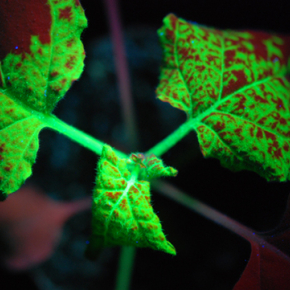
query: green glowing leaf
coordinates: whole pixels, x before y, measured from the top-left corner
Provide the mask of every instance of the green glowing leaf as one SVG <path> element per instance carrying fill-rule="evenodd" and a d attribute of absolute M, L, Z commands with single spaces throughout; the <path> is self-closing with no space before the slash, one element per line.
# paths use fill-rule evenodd
<path fill-rule="evenodd" d="M 290 82 L 286 75 L 290 70 L 290 37 L 272 35 L 263 32 L 245 31 L 223 31 L 189 23 L 171 14 L 164 19 L 164 24 L 158 32 L 163 49 L 164 59 L 161 74 L 160 83 L 157 89 L 157 97 L 161 100 L 169 103 L 173 106 L 186 112 L 193 128 L 197 133 L 202 153 L 206 157 L 215 157 L 220 159 L 223 166 L 235 171 L 245 169 L 255 171 L 268 180 L 274 180 L 285 181 L 289 179 L 290 153 L 289 149 L 290 133 L 290 114 L 289 110 Z"/>
<path fill-rule="evenodd" d="M 153 211 L 150 201 L 150 183 L 146 180 L 141 180 L 144 173 L 140 174 L 145 168 L 150 176 L 175 176 L 178 172 L 170 167 L 164 167 L 163 163 L 155 157 L 151 156 L 147 158 L 141 153 L 132 154 L 128 159 L 119 158 L 110 146 L 104 145 L 101 157 L 98 163 L 96 185 L 93 194 L 93 208 L 92 233 L 87 253 L 88 252 L 93 256 L 102 247 L 118 245 L 123 245 L 141 247 L 148 247 L 175 255 L 176 253 L 174 246 L 168 241 L 163 233 L 159 218 Z M 153 169 L 155 162 L 161 174 L 151 173 L 151 169 L 156 172 L 157 168 Z M 144 166 L 138 160 L 144 161 Z"/>
<path fill-rule="evenodd" d="M 162 160 L 157 158 L 154 154 L 150 154 L 149 156 L 145 156 L 145 155 L 141 153 L 137 153 L 135 154 L 131 154 L 131 155 L 127 162 L 129 164 L 128 167 L 130 170 L 130 166 L 134 166 L 138 163 L 140 165 L 140 169 L 139 173 L 138 178 L 142 180 L 148 180 L 150 181 L 151 179 L 158 178 L 164 176 L 176 176 L 178 172 L 177 170 L 171 167 L 165 167 Z"/>
<path fill-rule="evenodd" d="M 46 126 L 44 121 L 45 117 L 51 113 L 57 103 L 64 95 L 74 80 L 78 79 L 83 69 L 84 50 L 80 38 L 80 34 L 87 24 L 84 12 L 78 0 L 62 0 L 58 1 L 34 0 L 18 1 L 13 0 L 9 1 L 0 1 L 0 190 L 5 196 L 17 190 L 31 174 L 31 168 L 35 160 L 38 148 L 38 135 L 41 129 Z"/>

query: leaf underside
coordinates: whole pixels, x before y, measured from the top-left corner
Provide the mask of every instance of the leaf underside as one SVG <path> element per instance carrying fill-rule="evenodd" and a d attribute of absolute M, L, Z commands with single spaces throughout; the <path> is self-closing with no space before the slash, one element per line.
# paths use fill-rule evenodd
<path fill-rule="evenodd" d="M 269 180 L 285 181 L 289 179 L 289 172 L 290 154 L 289 150 L 290 126 L 289 101 L 290 95 L 290 85 L 288 76 L 290 69 L 290 37 L 269 34 L 264 32 L 244 31 L 223 31 L 189 23 L 171 14 L 164 19 L 164 24 L 158 31 L 161 44 L 163 48 L 163 63 L 159 85 L 156 92 L 159 99 L 179 109 L 185 111 L 197 134 L 201 150 L 205 157 L 214 157 L 220 159 L 222 165 L 234 171 L 245 169 L 254 171 Z"/>
<path fill-rule="evenodd" d="M 92 233 L 87 252 L 94 255 L 100 248 L 121 245 L 140 247 L 151 247 L 152 249 L 159 250 L 175 255 L 176 253 L 174 246 L 168 241 L 163 233 L 159 218 L 154 212 L 151 204 L 150 189 L 150 185 L 149 181 L 140 179 L 145 174 L 139 174 L 142 169 L 140 163 L 136 163 L 133 167 L 130 159 L 119 158 L 110 146 L 104 145 L 101 157 L 98 163 L 96 185 L 93 194 L 93 203 L 92 210 L 93 214 L 92 223 Z M 156 159 L 157 167 L 168 176 L 175 176 L 178 172 L 170 167 L 164 167 L 163 163 Z M 150 156 L 149 161 L 150 165 L 152 165 L 153 156 Z"/>
<path fill-rule="evenodd" d="M 84 12 L 78 0 L 57 1 L 53 0 L 34 0 L 20 1 L 12 0 L 10 1 L 0 1 L 0 190 L 6 195 L 17 190 L 31 174 L 31 168 L 34 163 L 39 146 L 38 137 L 40 130 L 45 127 L 42 119 L 51 113 L 57 103 L 70 87 L 73 81 L 78 79 L 83 69 L 84 51 L 80 38 L 80 34 L 87 25 Z"/>

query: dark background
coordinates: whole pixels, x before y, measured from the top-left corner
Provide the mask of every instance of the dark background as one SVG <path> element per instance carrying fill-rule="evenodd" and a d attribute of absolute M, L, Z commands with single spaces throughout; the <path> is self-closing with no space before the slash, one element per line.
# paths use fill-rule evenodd
<path fill-rule="evenodd" d="M 289 5 L 282 1 L 224 1 L 154 0 L 141 1 L 125 0 L 119 2 L 124 31 L 135 106 L 139 131 L 140 152 L 145 151 L 168 135 L 187 119 L 184 113 L 156 99 L 154 92 L 157 86 L 161 54 L 156 31 L 162 24 L 162 19 L 171 12 L 184 19 L 219 28 L 242 29 L 257 29 L 285 33 L 289 33 Z M 131 290 L 162 289 L 230 290 L 238 280 L 246 264 L 250 254 L 250 244 L 236 235 L 152 190 L 153 207 L 159 216 L 168 239 L 177 249 L 177 257 L 147 249 L 137 249 Z M 255 173 L 245 171 L 234 173 L 221 167 L 219 161 L 214 159 L 204 159 L 200 152 L 195 134 L 191 133 L 162 157 L 165 163 L 178 169 L 180 174 L 174 179 L 167 180 L 187 193 L 253 229 L 263 231 L 275 227 L 284 211 L 290 186 L 286 183 L 267 182 Z M 80 80 L 76 82 L 66 96 L 58 105 L 55 111 L 57 116 L 68 123 L 121 150 L 126 150 L 127 146 L 120 109 L 120 103 L 108 26 L 104 1 L 82 0 L 82 4 L 89 22 L 89 28 L 83 33 L 82 37 L 87 54 L 85 70 Z M 7 272 L 3 268 L 2 274 L 9 283 L 21 283 L 21 287 L 27 283 L 31 289 L 114 289 L 118 260 L 119 248 L 105 249 L 96 262 L 87 261 L 83 256 L 86 241 L 90 232 L 90 212 L 76 215 L 66 224 L 60 244 L 50 260 L 21 275 Z M 39 186 L 55 199 L 70 200 L 91 195 L 94 184 L 97 156 L 55 132 L 44 130 L 40 135 L 40 148 L 36 164 L 33 168 L 33 175 L 28 182 Z"/>

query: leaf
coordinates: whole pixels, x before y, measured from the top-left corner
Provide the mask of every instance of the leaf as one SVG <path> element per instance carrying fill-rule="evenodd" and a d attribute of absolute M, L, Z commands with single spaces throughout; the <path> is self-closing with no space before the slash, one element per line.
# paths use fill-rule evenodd
<path fill-rule="evenodd" d="M 6 267 L 16 270 L 25 270 L 43 262 L 51 256 L 60 239 L 64 224 L 67 220 L 81 211 L 89 209 L 91 204 L 91 198 L 86 198 L 71 202 L 66 202 L 54 201 L 44 194 L 40 189 L 30 186 L 24 186 L 14 194 L 4 203 L 0 204 L 0 229 L 1 237 L 4 237 L 8 247 L 8 251 L 4 249 L 2 244 L 0 250 Z"/>
<path fill-rule="evenodd" d="M 151 179 L 158 178 L 164 176 L 176 176 L 178 171 L 175 169 L 171 167 L 165 167 L 162 160 L 157 158 L 154 154 L 150 154 L 149 156 L 145 156 L 144 154 L 139 153 L 137 154 L 132 154 L 127 162 L 127 163 L 132 164 L 133 164 L 133 166 L 129 165 L 128 168 L 132 170 L 133 170 L 135 165 L 138 164 L 141 166 L 139 174 L 139 179 L 144 180 L 148 180 L 150 181 Z"/>
<path fill-rule="evenodd" d="M 83 69 L 84 51 L 80 38 L 80 34 L 87 25 L 84 12 L 78 0 L 36 0 L 18 1 L 14 0 L 8 1 L 0 0 L 0 190 L 6 195 L 17 190 L 31 174 L 31 168 L 35 161 L 38 148 L 38 135 L 41 129 L 46 126 L 44 120 L 46 116 L 50 114 L 57 103 L 64 95 L 74 80 L 78 79 Z"/>
<path fill-rule="evenodd" d="M 252 250 L 250 259 L 240 279 L 233 289 L 236 290 L 242 290 L 246 289 L 253 290 L 288 290 L 290 283 L 290 237 L 290 198 L 288 198 L 288 204 L 286 213 L 283 220 L 277 228 L 272 232 L 256 234 L 251 238 L 247 238 L 251 245 Z"/>
<path fill-rule="evenodd" d="M 159 85 L 156 92 L 159 99 L 169 103 L 173 106 L 186 112 L 191 126 L 197 133 L 202 153 L 206 157 L 214 157 L 220 159 L 222 165 L 234 171 L 245 169 L 254 171 L 269 180 L 285 181 L 289 179 L 290 153 L 289 149 L 290 127 L 289 101 L 290 95 L 290 83 L 285 74 L 290 71 L 290 37 L 269 34 L 264 32 L 219 30 L 189 23 L 171 14 L 164 19 L 164 24 L 158 31 L 163 51 L 163 63 Z"/>
<path fill-rule="evenodd" d="M 154 168 L 153 159 L 159 170 L 169 176 L 175 176 L 178 172 L 170 167 L 164 167 L 163 163 L 155 157 L 151 156 L 147 158 L 141 153 L 132 154 L 129 159 L 119 158 L 110 146 L 104 144 L 101 157 L 98 163 L 96 185 L 93 194 L 93 203 L 92 210 L 93 214 L 92 225 L 92 233 L 89 245 L 87 250 L 88 256 L 94 257 L 99 249 L 103 247 L 118 245 L 134 246 L 139 247 L 151 247 L 152 249 L 159 250 L 175 255 L 176 253 L 174 246 L 168 241 L 163 233 L 159 218 L 153 211 L 151 204 L 150 189 L 150 182 L 142 179 L 145 174 L 140 172 L 146 168 L 147 172 L 151 175 L 151 167 Z M 144 161 L 144 166 L 141 166 L 137 159 Z"/>

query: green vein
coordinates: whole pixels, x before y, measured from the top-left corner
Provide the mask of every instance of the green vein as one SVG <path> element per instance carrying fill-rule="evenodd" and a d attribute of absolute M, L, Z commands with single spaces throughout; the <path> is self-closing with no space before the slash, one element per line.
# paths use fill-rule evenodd
<path fill-rule="evenodd" d="M 222 45 L 221 50 L 221 67 L 222 65 L 221 69 L 220 74 L 221 75 L 219 92 L 218 101 L 220 101 L 222 96 L 223 88 L 224 72 L 224 65 L 225 57 L 224 59 L 225 53 L 225 43 L 224 38 L 225 37 L 221 36 L 221 41 Z"/>

